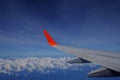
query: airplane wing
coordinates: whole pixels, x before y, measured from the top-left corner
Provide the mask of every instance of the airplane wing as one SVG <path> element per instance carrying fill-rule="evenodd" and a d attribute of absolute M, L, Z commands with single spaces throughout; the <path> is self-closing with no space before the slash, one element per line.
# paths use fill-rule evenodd
<path fill-rule="evenodd" d="M 88 74 L 89 77 L 107 77 L 116 76 L 120 76 L 120 52 L 104 51 L 106 50 L 100 51 L 102 50 L 95 50 L 91 49 L 79 48 L 71 47 L 57 44 L 46 30 L 43 30 L 45 36 L 50 46 L 66 52 L 69 53 L 70 53 L 78 57 L 77 59 L 71 60 L 67 62 L 70 63 L 92 63 L 90 62 L 98 64 L 102 66 L 103 66 L 103 67 L 89 73 Z"/>

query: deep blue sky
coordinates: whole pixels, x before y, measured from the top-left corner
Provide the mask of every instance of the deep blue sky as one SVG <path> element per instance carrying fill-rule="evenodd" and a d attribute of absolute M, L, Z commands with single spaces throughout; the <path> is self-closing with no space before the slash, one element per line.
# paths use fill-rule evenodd
<path fill-rule="evenodd" d="M 43 29 L 47 29 L 48 31 L 59 44 L 68 45 L 79 47 L 88 48 L 98 49 L 111 50 L 115 50 L 120 51 L 120 1 L 118 0 L 0 0 L 0 57 L 16 57 L 37 56 L 42 56 L 40 57 L 47 56 L 65 56 L 69 55 L 48 46 L 48 45 L 42 32 Z"/>

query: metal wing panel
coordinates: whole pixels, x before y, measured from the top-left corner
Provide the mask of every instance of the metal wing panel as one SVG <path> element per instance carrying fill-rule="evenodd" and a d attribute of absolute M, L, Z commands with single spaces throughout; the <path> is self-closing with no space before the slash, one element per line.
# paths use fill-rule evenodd
<path fill-rule="evenodd" d="M 66 52 L 70 53 L 74 55 L 82 58 L 97 64 L 99 64 L 103 66 L 111 69 L 115 71 L 120 72 L 120 62 L 119 64 L 120 58 L 119 59 L 120 56 L 118 56 L 116 57 L 109 54 L 107 55 L 105 50 L 105 52 L 103 51 L 99 51 L 87 49 L 77 48 L 70 47 L 58 45 L 59 46 L 55 46 L 55 48 L 59 49 Z M 105 54 L 105 55 L 102 54 L 106 53 Z"/>
<path fill-rule="evenodd" d="M 107 68 L 111 69 L 115 71 L 120 72 L 120 62 L 119 64 L 120 58 L 120 54 L 114 54 L 112 53 L 116 53 L 118 52 L 103 51 L 99 50 L 101 51 L 89 49 L 78 48 L 80 49 L 76 48 L 70 47 L 58 45 L 49 34 L 45 29 L 44 31 L 43 31 L 48 42 L 50 46 L 51 46 L 64 51 L 70 53 L 71 53 L 76 56 L 80 57 L 91 62 L 99 64 Z"/>

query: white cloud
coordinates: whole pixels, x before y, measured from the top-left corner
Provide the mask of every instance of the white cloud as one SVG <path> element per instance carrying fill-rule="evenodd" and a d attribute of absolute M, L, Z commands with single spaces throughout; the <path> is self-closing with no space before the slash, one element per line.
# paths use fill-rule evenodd
<path fill-rule="evenodd" d="M 51 57 L 44 58 L 30 57 L 28 58 L 24 58 L 8 59 L 4 59 L 0 58 L 0 73 L 12 74 L 13 73 L 25 71 L 31 72 L 36 71 L 40 71 L 42 73 L 48 73 L 52 71 L 53 72 L 55 72 L 54 69 L 60 69 L 67 70 L 65 69 L 76 70 L 81 70 L 79 67 L 82 65 L 80 64 L 70 64 L 66 63 L 66 61 L 71 59 L 70 57 L 58 58 L 49 58 Z"/>

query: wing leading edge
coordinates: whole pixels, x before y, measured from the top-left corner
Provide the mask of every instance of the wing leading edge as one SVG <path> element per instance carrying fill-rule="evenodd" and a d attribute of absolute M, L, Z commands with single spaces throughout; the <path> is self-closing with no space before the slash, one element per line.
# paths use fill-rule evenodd
<path fill-rule="evenodd" d="M 114 53 L 119 53 L 117 52 L 106 51 L 96 50 L 89 49 L 79 48 L 70 47 L 68 46 L 58 45 L 49 34 L 45 29 L 44 31 L 43 31 L 46 38 L 50 46 L 51 46 L 60 50 L 64 51 L 68 53 L 70 53 L 80 58 L 82 58 L 78 61 L 83 60 L 88 61 L 93 63 L 100 64 L 102 66 L 103 66 L 104 69 L 100 69 L 96 71 L 91 72 L 87 75 L 89 76 L 94 77 L 103 77 L 116 76 L 120 76 L 120 62 L 119 64 L 120 60 L 120 55 L 118 54 L 115 55 Z"/>

